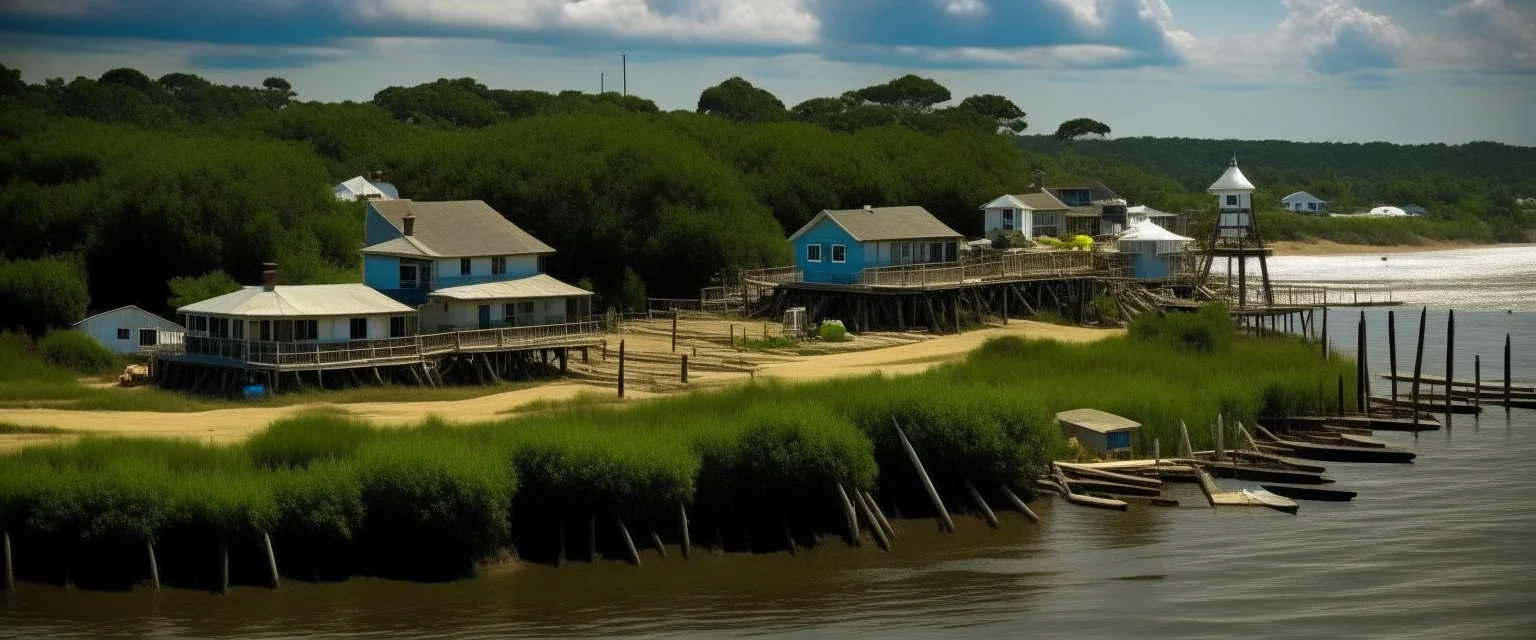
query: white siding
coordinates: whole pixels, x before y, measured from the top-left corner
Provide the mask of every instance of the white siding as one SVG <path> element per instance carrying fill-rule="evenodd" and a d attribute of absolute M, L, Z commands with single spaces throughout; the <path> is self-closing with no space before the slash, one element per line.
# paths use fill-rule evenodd
<path fill-rule="evenodd" d="M 165 332 L 180 332 L 184 329 L 175 323 L 135 307 L 130 306 L 117 309 L 92 316 L 76 324 L 74 328 L 87 334 L 112 352 L 121 354 L 138 352 L 140 343 L 140 329 L 154 329 Z M 128 331 L 127 339 L 118 338 L 120 328 Z"/>

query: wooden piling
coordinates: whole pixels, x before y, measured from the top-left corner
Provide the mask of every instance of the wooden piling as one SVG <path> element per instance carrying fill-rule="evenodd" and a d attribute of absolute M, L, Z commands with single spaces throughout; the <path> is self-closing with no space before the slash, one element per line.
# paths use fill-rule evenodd
<path fill-rule="evenodd" d="M 1039 523 L 1040 519 L 1015 493 L 1004 484 L 1000 484 L 1000 488 L 1002 492 L 1009 500 L 1017 510 L 1033 523 Z"/>
<path fill-rule="evenodd" d="M 220 538 L 218 546 L 219 560 L 219 593 L 227 593 L 229 588 L 229 569 L 228 546 L 227 535 Z"/>
<path fill-rule="evenodd" d="M 893 423 L 904 448 L 911 460 L 932 502 L 938 513 L 939 522 L 945 531 L 954 532 L 953 522 L 944 505 L 936 489 L 921 462 L 915 450 L 893 416 Z"/>
<path fill-rule="evenodd" d="M 650 536 L 653 546 L 661 559 L 666 559 L 667 555 L 666 550 L 661 539 L 655 530 L 653 528 L 650 532 Z"/>
<path fill-rule="evenodd" d="M 1345 402 L 1343 376 L 1341 372 L 1338 376 L 1337 385 L 1337 415 L 1341 416 L 1345 414 Z"/>
<path fill-rule="evenodd" d="M 999 523 L 995 514 L 969 479 L 963 479 L 964 484 L 974 501 L 982 511 L 985 518 L 989 525 L 994 528 L 999 528 Z"/>
<path fill-rule="evenodd" d="M 1414 373 L 1411 388 L 1411 392 L 1413 423 L 1416 427 L 1419 423 L 1419 392 L 1421 381 L 1424 345 L 1427 317 L 1427 307 L 1422 307 L 1421 312 L 1416 350 Z"/>
<path fill-rule="evenodd" d="M 3 551 L 4 571 L 4 586 L 7 591 L 14 591 L 15 587 L 14 580 L 14 569 L 11 544 L 8 531 L 0 532 L 0 551 Z"/>
<path fill-rule="evenodd" d="M 876 517 L 879 524 L 885 531 L 888 537 L 892 539 L 896 538 L 896 532 L 872 494 L 867 491 L 861 491 L 860 494 L 866 501 Z"/>
<path fill-rule="evenodd" d="M 1224 419 L 1222 415 L 1218 413 L 1214 436 L 1214 452 L 1216 460 L 1220 460 L 1224 458 Z"/>
<path fill-rule="evenodd" d="M 678 317 L 678 311 L 674 309 L 672 314 L 671 333 L 671 351 L 675 354 L 677 343 Z"/>
<path fill-rule="evenodd" d="M 1193 449 L 1190 441 L 1186 424 L 1181 419 L 1180 424 L 1180 433 L 1182 449 L 1181 454 L 1184 457 L 1193 457 Z"/>
<path fill-rule="evenodd" d="M 266 557 L 269 571 L 270 585 L 272 589 L 277 589 L 280 585 L 280 579 L 275 556 L 275 552 L 270 537 L 267 532 L 263 531 L 262 536 L 263 547 Z"/>
<path fill-rule="evenodd" d="M 780 516 L 780 526 L 784 537 L 787 550 L 792 557 L 798 555 L 797 548 L 792 532 L 787 523 L 787 521 L 781 511 Z"/>
<path fill-rule="evenodd" d="M 1507 332 L 1504 348 L 1503 371 L 1503 399 L 1506 410 L 1506 413 L 1510 411 L 1512 369 L 1511 364 L 1511 343 L 1510 334 Z"/>
<path fill-rule="evenodd" d="M 1445 425 L 1450 426 L 1453 400 L 1451 381 L 1454 380 L 1454 344 L 1455 334 L 1454 309 L 1448 312 L 1447 336 L 1446 371 L 1445 378 L 1446 382 L 1445 395 Z"/>
<path fill-rule="evenodd" d="M 619 347 L 619 360 L 618 371 L 617 394 L 619 398 L 623 398 L 625 389 L 625 341 L 621 339 Z"/>
<path fill-rule="evenodd" d="M 679 506 L 681 537 L 682 537 L 682 554 L 685 561 L 691 559 L 691 539 L 689 527 L 689 522 L 685 504 L 680 503 Z"/>
<path fill-rule="evenodd" d="M 556 564 L 557 568 L 565 565 L 567 553 L 566 550 L 566 518 L 565 513 L 562 509 L 556 516 L 557 525 L 556 528 Z"/>
<path fill-rule="evenodd" d="M 1481 403 L 1481 373 L 1480 354 L 1474 355 L 1474 405 L 1480 407 Z M 1448 387 L 1447 392 L 1449 396 L 1450 391 Z"/>
<path fill-rule="evenodd" d="M 835 485 L 842 502 L 850 544 L 853 546 L 861 546 L 861 538 L 858 526 L 856 513 L 852 504 L 844 488 L 840 482 Z"/>
<path fill-rule="evenodd" d="M 1392 376 L 1390 382 L 1391 388 L 1392 410 L 1394 417 L 1397 412 L 1398 390 L 1398 383 L 1397 379 L 1398 373 L 1397 350 L 1395 332 L 1395 311 L 1389 309 L 1388 314 L 1388 327 L 1389 347 L 1390 369 Z"/>
<path fill-rule="evenodd" d="M 871 524 L 870 529 L 878 544 L 883 551 L 889 552 L 891 548 L 890 542 L 883 527 L 877 519 L 870 507 L 868 501 L 860 490 L 855 487 L 855 496 L 858 497 L 858 505 L 865 518 Z"/>
<path fill-rule="evenodd" d="M 1322 323 L 1320 326 L 1321 334 L 1320 341 L 1323 358 L 1326 362 L 1329 358 L 1328 327 L 1328 306 L 1323 306 Z"/>
<path fill-rule="evenodd" d="M 148 565 L 152 587 L 157 591 L 160 587 L 160 581 L 157 558 L 155 554 L 153 541 L 146 541 Z"/>
<path fill-rule="evenodd" d="M 614 521 L 624 543 L 629 555 L 631 563 L 637 567 L 641 567 L 641 560 L 635 545 L 627 528 L 624 524 L 620 514 L 615 510 L 614 517 Z"/>
<path fill-rule="evenodd" d="M 1370 386 L 1368 356 L 1368 331 L 1364 311 L 1361 310 L 1359 324 L 1359 339 L 1357 366 L 1360 378 L 1357 389 L 1359 399 L 1357 405 L 1362 413 L 1368 414 L 1370 409 Z"/>

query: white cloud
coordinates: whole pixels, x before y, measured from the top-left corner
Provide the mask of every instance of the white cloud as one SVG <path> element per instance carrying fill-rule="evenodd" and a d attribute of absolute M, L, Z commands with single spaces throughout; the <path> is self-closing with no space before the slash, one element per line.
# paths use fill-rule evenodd
<path fill-rule="evenodd" d="M 941 48 L 904 46 L 895 48 L 898 54 L 919 57 L 932 62 L 945 63 L 967 62 L 994 65 L 1040 68 L 1069 68 L 1120 63 L 1133 59 L 1138 53 L 1121 47 L 1084 44 L 1009 49 L 970 47 Z"/>
<path fill-rule="evenodd" d="M 572 29 L 612 36 L 684 42 L 802 45 L 814 42 L 819 38 L 820 22 L 805 0 L 674 0 L 662 11 L 646 0 L 527 0 L 509 3 L 492 0 L 436 0 L 427 3 L 414 0 L 356 0 L 362 17 L 371 22 L 411 21 L 458 27 L 516 30 Z"/>
<path fill-rule="evenodd" d="M 1468 0 L 1446 10 L 1444 14 L 1457 32 L 1457 37 L 1448 41 L 1444 51 L 1448 57 L 1464 66 L 1487 68 L 1504 71 L 1536 71 L 1536 29 L 1502 0 Z"/>
<path fill-rule="evenodd" d="M 1282 0 L 1289 14 L 1278 26 L 1278 38 L 1283 43 L 1288 43 L 1300 51 L 1306 64 L 1314 70 L 1325 73 L 1334 73 L 1390 69 L 1398 66 L 1398 58 L 1409 39 L 1407 33 L 1388 16 L 1367 11 L 1353 4 L 1352 0 Z"/>
<path fill-rule="evenodd" d="M 980 0 L 944 0 L 945 11 L 951 14 L 966 16 L 979 15 L 986 12 L 987 6 Z"/>

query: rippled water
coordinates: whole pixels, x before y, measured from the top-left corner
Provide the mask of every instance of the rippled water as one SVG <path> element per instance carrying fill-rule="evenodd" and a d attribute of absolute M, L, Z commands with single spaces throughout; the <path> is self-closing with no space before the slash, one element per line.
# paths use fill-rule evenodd
<path fill-rule="evenodd" d="M 1268 259 L 1271 278 L 1276 281 L 1313 284 L 1343 289 L 1354 287 L 1384 287 L 1392 289 L 1393 299 L 1410 304 L 1462 310 L 1536 310 L 1536 245 L 1508 245 L 1504 246 L 1413 253 L 1330 256 L 1281 256 Z M 1212 269 L 1219 272 L 1226 266 L 1219 260 Z"/>
<path fill-rule="evenodd" d="M 1297 516 L 1264 509 L 1208 509 L 1194 485 L 1171 485 L 1184 507 L 1107 512 L 1039 501 L 1040 526 L 1008 514 L 997 531 L 972 518 L 957 519 L 958 534 L 939 534 L 931 521 L 903 521 L 894 554 L 829 543 L 801 555 L 697 556 L 692 562 L 648 556 L 642 569 L 613 562 L 557 568 L 529 566 L 473 580 L 434 585 L 365 580 L 318 585 L 288 580 L 280 591 L 237 587 L 228 597 L 181 590 L 103 593 L 27 585 L 0 601 L 0 637 L 156 636 L 345 637 L 400 635 L 453 638 L 583 636 L 691 636 L 750 635 L 924 637 L 1208 637 L 1531 638 L 1536 630 L 1536 411 L 1492 409 L 1481 417 L 1458 416 L 1449 429 L 1419 435 L 1379 433 L 1377 437 L 1420 454 L 1414 465 L 1327 464 L 1329 474 L 1361 496 L 1349 503 L 1304 502 Z M 1422 278 L 1455 284 L 1440 291 L 1415 284 L 1425 297 L 1471 307 L 1531 309 L 1533 296 L 1512 297 L 1500 288 L 1514 277 L 1495 268 L 1531 269 L 1490 257 L 1504 248 L 1423 257 Z M 1484 355 L 1485 378 L 1497 378 L 1505 333 L 1514 337 L 1516 379 L 1536 380 L 1536 313 L 1457 312 L 1457 369 L 1470 375 L 1473 354 Z M 1335 278 L 1349 261 L 1331 258 L 1276 258 L 1276 270 L 1289 280 Z M 1444 371 L 1444 310 L 1431 309 L 1424 371 Z M 1370 309 L 1371 359 L 1376 372 L 1386 369 L 1386 309 Z M 1351 347 L 1359 310 L 1335 309 L 1329 332 Z M 1398 309 L 1400 357 L 1405 358 L 1417 325 L 1417 310 Z M 1422 258 L 1401 254 L 1388 262 L 1414 266 Z"/>

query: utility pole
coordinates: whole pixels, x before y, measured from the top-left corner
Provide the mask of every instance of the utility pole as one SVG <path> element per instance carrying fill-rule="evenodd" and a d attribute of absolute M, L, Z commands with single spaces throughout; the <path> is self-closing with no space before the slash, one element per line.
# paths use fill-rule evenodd
<path fill-rule="evenodd" d="M 622 86 L 622 95 L 627 96 L 627 54 L 621 54 L 621 64 Z"/>
<path fill-rule="evenodd" d="M 604 74 L 600 72 L 600 88 L 599 95 L 605 92 Z"/>

